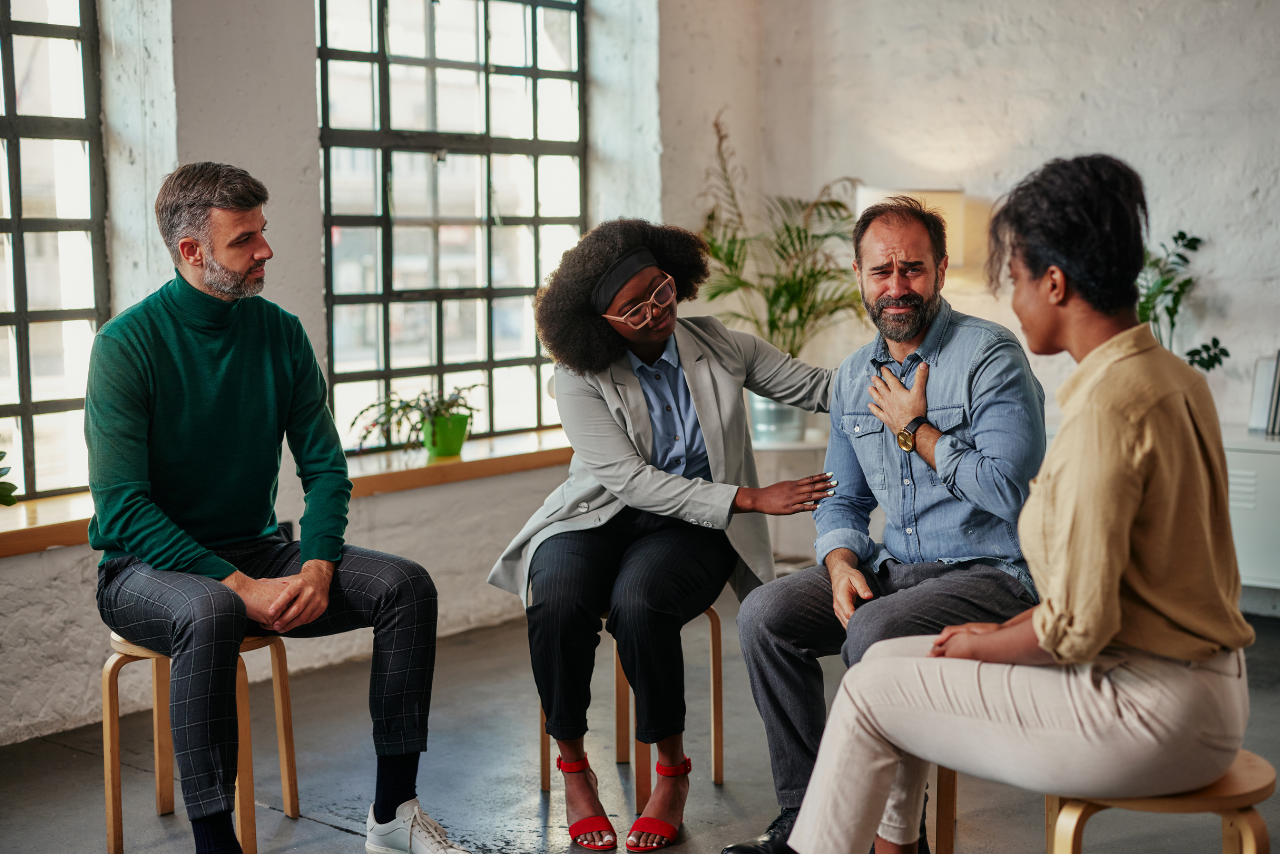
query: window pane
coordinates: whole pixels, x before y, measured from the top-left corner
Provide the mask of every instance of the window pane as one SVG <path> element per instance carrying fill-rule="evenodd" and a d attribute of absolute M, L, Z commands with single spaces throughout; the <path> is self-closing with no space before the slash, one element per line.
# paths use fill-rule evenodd
<path fill-rule="evenodd" d="M 90 348 L 94 335 L 93 323 L 88 320 L 31 323 L 29 327 L 33 401 L 82 398 L 85 393 Z"/>
<path fill-rule="evenodd" d="M 375 70 L 376 66 L 370 63 L 342 61 L 329 61 L 329 122 L 331 127 L 350 129 L 377 129 L 377 86 Z"/>
<path fill-rule="evenodd" d="M 429 112 L 428 69 L 424 67 L 395 64 L 389 66 L 391 122 L 392 128 L 410 130 L 433 130 Z"/>
<path fill-rule="evenodd" d="M 16 347 L 16 329 L 12 326 L 0 326 L 0 404 L 14 404 L 20 402 L 18 383 L 18 363 Z M 0 450 L 8 450 L 8 445 L 0 444 Z M 20 456 L 17 465 L 21 467 Z M 8 465 L 16 465 L 9 461 Z M 13 460 L 12 454 L 8 459 Z"/>
<path fill-rule="evenodd" d="M 85 118 L 82 65 L 79 42 L 72 40 L 14 36 L 13 42 L 16 88 L 16 109 L 19 114 L 78 118 Z"/>
<path fill-rule="evenodd" d="M 427 56 L 426 49 L 426 25 L 425 12 L 430 0 L 388 0 L 388 52 L 393 55 L 423 58 Z"/>
<path fill-rule="evenodd" d="M 475 385 L 480 385 L 463 395 L 464 399 L 479 411 L 472 414 L 470 433 L 481 433 L 489 431 L 486 383 L 485 372 L 476 370 L 446 374 L 444 378 L 444 392 L 448 394 L 459 389 Z"/>
<path fill-rule="evenodd" d="M 20 144 L 22 199 L 22 216 L 31 217 L 86 218 L 90 216 L 88 147 L 86 142 L 75 140 L 21 139 Z"/>
<path fill-rule="evenodd" d="M 484 131 L 484 115 L 481 72 L 442 68 L 435 70 L 436 82 L 436 130 L 444 132 L 479 133 Z"/>
<path fill-rule="evenodd" d="M 530 216 L 534 215 L 533 168 L 532 158 L 526 155 L 493 155 L 491 159 L 491 172 L 492 188 L 496 213 L 500 216 Z"/>
<path fill-rule="evenodd" d="M 439 226 L 439 288 L 460 288 L 483 287 L 486 268 L 482 228 L 469 226 Z"/>
<path fill-rule="evenodd" d="M 373 4 L 368 0 L 327 0 L 327 46 L 331 48 L 367 52 L 374 51 Z"/>
<path fill-rule="evenodd" d="M 487 354 L 486 337 L 485 300 L 447 300 L 442 302 L 444 342 L 444 359 L 446 363 L 459 363 L 485 361 Z"/>
<path fill-rule="evenodd" d="M 575 12 L 539 7 L 537 11 L 538 25 L 538 64 L 540 68 L 550 70 L 577 71 L 577 26 Z"/>
<path fill-rule="evenodd" d="M 537 386 L 536 367 L 529 365 L 493 369 L 494 399 L 493 429 L 497 431 L 533 428 L 537 426 Z"/>
<path fill-rule="evenodd" d="M 560 423 L 556 401 L 550 393 L 554 386 L 554 365 L 550 363 L 545 363 L 540 366 L 540 391 L 542 398 L 542 426 L 556 425 Z"/>
<path fill-rule="evenodd" d="M 334 294 L 377 293 L 381 292 L 381 233 L 378 227 L 349 227 L 335 226 L 331 228 L 332 250 L 331 266 L 333 278 L 333 290 Z"/>
<path fill-rule="evenodd" d="M 0 218 L 7 218 L 11 217 L 9 183 L 7 141 L 0 141 Z M 3 114 L 3 110 L 0 106 L 0 114 Z"/>
<path fill-rule="evenodd" d="M 532 226 L 506 226 L 492 228 L 493 253 L 493 287 L 533 287 L 536 283 L 536 275 L 534 269 L 534 239 Z"/>
<path fill-rule="evenodd" d="M 390 305 L 391 365 L 392 369 L 432 366 L 436 364 L 436 305 L 432 302 L 395 302 Z"/>
<path fill-rule="evenodd" d="M 66 412 L 33 416 L 36 465 L 36 486 L 42 491 L 88 486 L 87 447 L 84 440 L 83 409 Z"/>
<path fill-rule="evenodd" d="M 544 156 L 539 159 L 538 168 L 539 172 L 538 181 L 539 215 L 544 216 L 578 216 L 580 211 L 580 176 L 578 168 L 578 158 L 569 156 Z"/>
<path fill-rule="evenodd" d="M 433 213 L 432 205 L 431 178 L 434 167 L 435 156 L 426 152 L 392 152 L 392 214 L 396 217 L 430 217 Z"/>
<path fill-rule="evenodd" d="M 25 258 L 27 277 L 27 301 L 29 310 L 71 309 L 93 308 L 95 303 L 91 240 L 89 232 L 29 232 L 24 235 Z"/>
<path fill-rule="evenodd" d="M 345 449 L 354 449 L 358 447 L 360 434 L 359 425 L 353 426 L 352 421 L 361 410 L 377 401 L 381 395 L 382 383 L 376 380 L 350 383 L 339 383 L 334 386 L 334 419 Z M 365 443 L 366 447 L 383 445 L 381 432 L 374 432 Z M 362 417 L 360 425 L 365 421 Z"/>
<path fill-rule="evenodd" d="M 79 26 L 79 0 L 11 0 L 11 18 L 17 20 L 71 26 Z"/>
<path fill-rule="evenodd" d="M 6 456 L 0 462 L 0 466 L 8 466 L 12 470 L 2 478 L 16 485 L 18 496 L 26 493 L 25 473 L 23 463 L 23 446 L 19 418 L 2 418 L 0 422 L 0 450 L 6 451 Z"/>
<path fill-rule="evenodd" d="M 343 148 L 330 148 L 330 167 L 332 214 L 379 214 L 379 169 L 380 152 L 376 150 Z"/>
<path fill-rule="evenodd" d="M 569 225 L 540 226 L 541 245 L 540 250 L 540 269 L 541 279 L 539 286 L 543 285 L 551 274 L 559 265 L 563 254 L 574 246 L 578 242 L 579 234 L 577 226 Z"/>
<path fill-rule="evenodd" d="M 375 304 L 339 305 L 333 307 L 334 372 L 338 374 L 382 369 L 382 306 Z"/>
<path fill-rule="evenodd" d="M 531 7 L 523 4 L 492 0 L 489 4 L 489 31 L 490 35 L 489 60 L 492 65 L 529 67 L 532 61 L 532 30 Z"/>
<path fill-rule="evenodd" d="M 12 271 L 12 235 L 4 233 L 0 235 L 0 311 L 8 312 L 15 310 Z"/>
<path fill-rule="evenodd" d="M 483 158 L 479 155 L 451 154 L 437 161 L 439 200 L 439 217 L 479 219 L 484 217 L 484 187 Z"/>
<path fill-rule="evenodd" d="M 554 79 L 543 79 L 538 81 L 538 138 L 547 140 L 578 141 L 579 135 L 578 84 L 574 81 Z"/>
<path fill-rule="evenodd" d="M 535 355 L 533 306 L 531 296 L 499 298 L 492 301 L 494 360 L 530 357 Z"/>
<path fill-rule="evenodd" d="M 466 62 L 479 62 L 482 55 L 479 44 L 479 4 L 474 0 L 439 0 L 433 3 L 435 30 L 435 54 L 437 58 Z"/>
<path fill-rule="evenodd" d="M 432 228 L 420 226 L 395 226 L 393 230 L 392 286 L 394 290 L 424 290 L 434 288 L 434 233 Z"/>
<path fill-rule="evenodd" d="M 437 386 L 437 380 L 435 376 L 427 375 L 395 378 L 390 381 L 391 391 L 406 400 L 415 398 L 425 391 L 435 394 Z M 405 444 L 408 439 L 408 428 L 398 428 L 393 431 L 392 438 L 392 444 Z"/>
<path fill-rule="evenodd" d="M 491 113 L 491 134 L 496 137 L 518 138 L 525 139 L 532 138 L 533 123 L 532 102 L 532 78 L 518 76 L 493 74 L 489 76 L 492 106 Z"/>

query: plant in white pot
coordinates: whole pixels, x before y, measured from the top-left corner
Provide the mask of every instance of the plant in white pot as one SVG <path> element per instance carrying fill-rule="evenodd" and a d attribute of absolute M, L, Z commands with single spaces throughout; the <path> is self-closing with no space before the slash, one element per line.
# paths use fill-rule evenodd
<path fill-rule="evenodd" d="M 752 234 L 741 200 L 739 185 L 745 181 L 745 171 L 732 163 L 734 154 L 723 122 L 717 117 L 713 126 L 717 137 L 716 163 L 709 171 L 706 194 L 713 204 L 705 216 L 702 235 L 708 245 L 713 274 L 704 291 L 710 302 L 737 294 L 741 308 L 718 314 L 726 323 L 745 327 L 796 359 L 814 336 L 851 315 L 866 317 L 853 267 L 833 251 L 841 245 L 851 247 L 856 214 L 849 202 L 859 181 L 845 177 L 823 186 L 813 200 L 776 195 L 765 197 L 765 229 Z M 756 440 L 799 441 L 804 437 L 805 412 L 749 393 L 753 432 Z"/>
<path fill-rule="evenodd" d="M 427 451 L 429 460 L 444 456 L 457 456 L 469 433 L 472 413 L 479 411 L 467 402 L 465 394 L 484 385 L 477 384 L 453 390 L 449 395 L 438 395 L 425 390 L 414 398 L 403 398 L 394 392 L 363 409 L 352 419 L 351 426 L 354 430 L 359 424 L 359 447 L 362 451 L 365 443 L 375 432 L 382 432 L 384 436 L 402 435 L 405 443 L 411 446 L 420 442 Z"/>

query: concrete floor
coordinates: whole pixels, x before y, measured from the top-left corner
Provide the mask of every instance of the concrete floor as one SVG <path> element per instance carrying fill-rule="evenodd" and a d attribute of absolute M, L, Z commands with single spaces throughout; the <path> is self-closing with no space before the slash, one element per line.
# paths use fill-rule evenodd
<path fill-rule="evenodd" d="M 524 625 L 517 622 L 442 639 L 436 673 L 430 749 L 423 761 L 418 790 L 425 809 L 476 853 L 583 851 L 568 841 L 561 791 L 545 795 L 538 789 L 537 708 Z M 375 779 L 366 700 L 368 662 L 354 662 L 296 676 L 292 681 L 302 819 L 290 820 L 282 814 L 270 683 L 252 687 L 259 852 L 362 852 L 365 819 Z M 726 593 L 716 605 L 725 621 L 726 783 L 720 788 L 710 782 L 707 621 L 699 618 L 685 630 L 689 718 L 686 749 L 694 762 L 691 795 L 680 840 L 671 850 L 685 854 L 716 854 L 724 845 L 758 834 L 776 814 L 762 725 L 752 703 L 734 628 L 736 602 Z M 100 727 L 92 726 L 0 748 L 0 851 L 105 851 Z M 1042 796 L 963 776 L 960 781 L 958 852 L 1025 852 L 1043 850 Z M 125 717 L 122 727 L 125 844 L 129 852 L 189 852 L 193 847 L 179 792 L 176 815 L 154 816 L 150 717 L 146 712 Z M 1087 852 L 1206 852 L 1222 850 L 1218 819 L 1211 816 L 1166 816 L 1105 812 L 1091 820 L 1086 837 Z M 1251 618 L 1260 636 L 1249 657 L 1253 712 L 1245 747 L 1280 765 L 1280 619 Z M 600 644 L 594 691 L 599 699 L 587 745 L 601 780 L 602 798 L 622 834 L 631 821 L 632 767 L 613 764 L 611 641 Z M 1280 828 L 1280 800 L 1274 798 L 1260 809 L 1274 833 Z M 829 695 L 839 680 L 841 665 L 836 658 L 826 660 Z"/>

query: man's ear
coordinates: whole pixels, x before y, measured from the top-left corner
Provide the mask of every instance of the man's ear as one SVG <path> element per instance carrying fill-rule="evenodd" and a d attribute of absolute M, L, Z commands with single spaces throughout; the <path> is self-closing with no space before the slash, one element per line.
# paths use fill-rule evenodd
<path fill-rule="evenodd" d="M 191 237 L 184 237 L 179 240 L 178 247 L 179 256 L 185 263 L 193 267 L 202 267 L 204 262 L 203 255 L 203 248 L 197 240 Z"/>
<path fill-rule="evenodd" d="M 944 256 L 938 265 L 936 277 L 936 289 L 940 291 L 945 283 L 945 276 L 949 263 L 949 256 Z"/>

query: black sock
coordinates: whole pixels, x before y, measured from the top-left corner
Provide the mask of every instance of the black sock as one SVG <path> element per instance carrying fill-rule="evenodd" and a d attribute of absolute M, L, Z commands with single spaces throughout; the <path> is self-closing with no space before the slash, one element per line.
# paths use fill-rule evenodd
<path fill-rule="evenodd" d="M 244 854 L 235 833 L 231 810 L 205 816 L 191 821 L 197 854 Z"/>
<path fill-rule="evenodd" d="M 382 756 L 377 757 L 376 793 L 373 808 L 375 822 L 382 825 L 395 819 L 397 809 L 400 805 L 417 797 L 416 784 L 420 753 L 415 752 L 406 754 Z"/>

